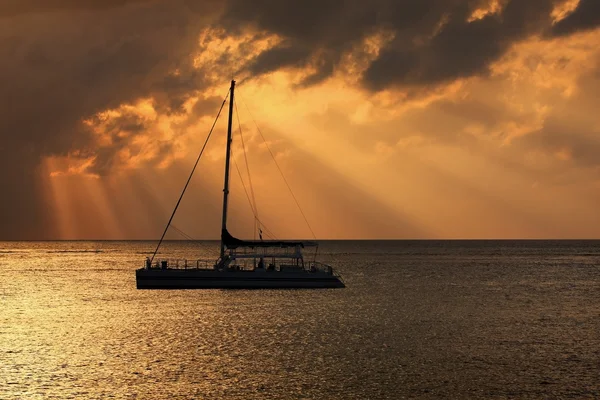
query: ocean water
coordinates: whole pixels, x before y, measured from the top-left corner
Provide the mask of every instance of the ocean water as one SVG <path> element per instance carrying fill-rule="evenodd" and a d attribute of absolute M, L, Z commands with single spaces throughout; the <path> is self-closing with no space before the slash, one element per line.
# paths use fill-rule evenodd
<path fill-rule="evenodd" d="M 0 399 L 105 399 L 391 399 L 414 398 L 600 398 L 600 241 L 358 241 L 354 242 L 322 242 L 319 259 L 334 266 L 346 280 L 347 289 L 328 290 L 236 291 L 230 290 L 136 291 L 134 274 L 155 242 L 0 242 Z M 162 257 L 193 258 L 216 257 L 218 242 L 167 242 Z"/>

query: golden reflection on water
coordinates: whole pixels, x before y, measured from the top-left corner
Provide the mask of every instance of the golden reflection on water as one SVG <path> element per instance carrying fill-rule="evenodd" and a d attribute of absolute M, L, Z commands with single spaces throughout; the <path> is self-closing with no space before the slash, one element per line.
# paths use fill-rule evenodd
<path fill-rule="evenodd" d="M 152 247 L 152 242 L 26 242 L 1 244 L 0 251 L 0 399 L 52 398 L 220 398 L 395 399 L 399 398 L 600 397 L 600 291 L 600 245 L 594 241 L 562 244 L 466 244 L 427 242 L 325 242 L 322 256 L 342 272 L 349 288 L 343 290 L 293 291 L 136 291 L 134 273 Z M 215 242 L 202 244 L 168 243 L 165 252 L 174 257 L 214 257 L 218 248 Z"/>

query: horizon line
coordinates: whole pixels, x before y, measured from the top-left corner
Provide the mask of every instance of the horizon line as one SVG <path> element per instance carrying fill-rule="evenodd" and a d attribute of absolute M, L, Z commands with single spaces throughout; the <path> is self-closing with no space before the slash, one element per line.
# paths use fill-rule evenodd
<path fill-rule="evenodd" d="M 295 239 L 280 239 L 280 241 L 315 241 L 322 242 L 345 241 L 403 241 L 407 242 L 412 241 L 600 241 L 600 238 L 340 238 L 318 239 Z M 83 239 L 0 239 L 0 242 L 158 242 L 158 239 L 92 239 L 87 238 Z M 164 242 L 220 242 L 220 239 L 165 239 Z"/>

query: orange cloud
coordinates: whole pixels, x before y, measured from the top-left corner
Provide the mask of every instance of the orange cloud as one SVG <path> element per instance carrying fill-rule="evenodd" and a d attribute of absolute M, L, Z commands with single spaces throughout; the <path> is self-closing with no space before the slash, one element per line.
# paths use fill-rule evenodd
<path fill-rule="evenodd" d="M 555 24 L 560 21 L 564 19 L 571 14 L 576 10 L 581 0 L 564 0 L 556 3 L 552 11 L 551 15 L 553 19 L 553 23 Z"/>
<path fill-rule="evenodd" d="M 480 20 L 490 15 L 499 14 L 508 1 L 506 0 L 487 0 L 472 12 L 467 21 L 470 22 Z"/>

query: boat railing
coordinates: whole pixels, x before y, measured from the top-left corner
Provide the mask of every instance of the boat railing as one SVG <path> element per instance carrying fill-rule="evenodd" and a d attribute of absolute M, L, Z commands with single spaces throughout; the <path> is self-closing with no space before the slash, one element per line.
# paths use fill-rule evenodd
<path fill-rule="evenodd" d="M 241 247 L 236 249 L 230 249 L 229 252 L 232 257 L 242 257 L 246 256 L 270 258 L 273 257 L 280 257 L 289 258 L 302 256 L 296 248 L 282 248 L 278 247 L 272 248 L 267 247 L 261 248 L 257 248 Z"/>
<path fill-rule="evenodd" d="M 215 265 L 215 261 L 213 260 L 195 259 L 197 260 L 179 259 L 162 259 L 157 261 L 150 267 L 153 269 L 204 269 L 209 270 L 214 269 Z"/>

